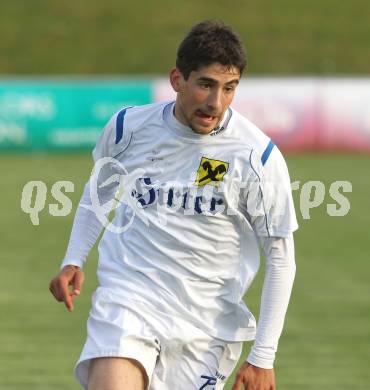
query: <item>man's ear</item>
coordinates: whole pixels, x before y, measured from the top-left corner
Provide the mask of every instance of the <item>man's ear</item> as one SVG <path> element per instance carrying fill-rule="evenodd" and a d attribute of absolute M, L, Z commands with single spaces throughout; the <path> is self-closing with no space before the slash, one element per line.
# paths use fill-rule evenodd
<path fill-rule="evenodd" d="M 175 92 L 179 92 L 180 90 L 181 84 L 182 79 L 183 81 L 183 77 L 181 73 L 177 68 L 173 68 L 170 72 L 170 82 Z"/>

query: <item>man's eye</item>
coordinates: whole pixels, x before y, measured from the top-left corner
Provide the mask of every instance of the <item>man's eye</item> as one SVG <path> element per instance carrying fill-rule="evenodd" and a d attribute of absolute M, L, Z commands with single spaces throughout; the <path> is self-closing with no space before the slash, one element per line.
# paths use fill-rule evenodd
<path fill-rule="evenodd" d="M 225 87 L 225 91 L 228 93 L 232 93 L 235 89 L 235 87 Z"/>
<path fill-rule="evenodd" d="M 211 86 L 210 84 L 200 84 L 202 88 L 208 89 L 212 87 Z"/>

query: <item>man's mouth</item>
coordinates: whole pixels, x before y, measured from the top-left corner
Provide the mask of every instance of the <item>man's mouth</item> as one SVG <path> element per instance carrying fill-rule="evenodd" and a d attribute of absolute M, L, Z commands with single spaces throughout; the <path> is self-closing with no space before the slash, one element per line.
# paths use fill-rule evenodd
<path fill-rule="evenodd" d="M 211 122 L 217 117 L 208 114 L 198 109 L 197 111 L 196 109 L 195 115 L 201 119 L 206 122 Z"/>

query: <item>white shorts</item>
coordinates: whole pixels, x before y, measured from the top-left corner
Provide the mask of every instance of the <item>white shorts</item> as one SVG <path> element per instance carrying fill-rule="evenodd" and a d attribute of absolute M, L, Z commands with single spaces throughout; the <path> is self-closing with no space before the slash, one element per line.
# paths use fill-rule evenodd
<path fill-rule="evenodd" d="M 93 303 L 87 325 L 87 339 L 80 357 L 75 368 L 75 375 L 83 387 L 87 390 L 87 382 L 90 359 L 102 357 L 122 357 L 134 359 L 141 363 L 145 370 L 148 378 L 148 390 L 222 390 L 226 381 L 239 360 L 242 348 L 242 342 L 228 343 L 209 336 L 198 328 L 179 317 L 167 316 L 163 313 L 155 312 L 143 302 L 135 302 L 135 309 L 127 307 L 122 299 L 105 288 L 99 287 L 93 297 Z"/>

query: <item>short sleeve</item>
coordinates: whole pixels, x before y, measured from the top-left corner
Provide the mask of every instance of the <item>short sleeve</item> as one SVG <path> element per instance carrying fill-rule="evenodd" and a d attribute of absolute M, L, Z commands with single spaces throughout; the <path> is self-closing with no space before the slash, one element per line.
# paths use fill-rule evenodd
<path fill-rule="evenodd" d="M 262 154 L 261 158 L 256 152 L 251 160 L 252 168 L 255 173 L 256 179 L 254 191 L 251 192 L 255 195 L 248 198 L 247 208 L 252 226 L 257 236 L 264 237 L 289 237 L 298 227 L 293 200 L 289 172 L 285 160 L 278 148 L 275 146 L 271 151 L 267 160 Z"/>
<path fill-rule="evenodd" d="M 113 157 L 114 140 L 116 128 L 116 120 L 117 115 L 115 113 L 111 118 L 104 128 L 100 136 L 92 153 L 93 158 L 95 162 L 101 158 L 106 157 Z"/>
<path fill-rule="evenodd" d="M 116 157 L 116 155 L 120 153 L 127 148 L 130 142 L 131 138 L 131 134 L 126 128 L 126 114 L 128 110 L 133 107 L 127 107 L 122 109 L 113 115 L 103 130 L 92 153 L 95 162 L 100 159 L 106 157 Z"/>

